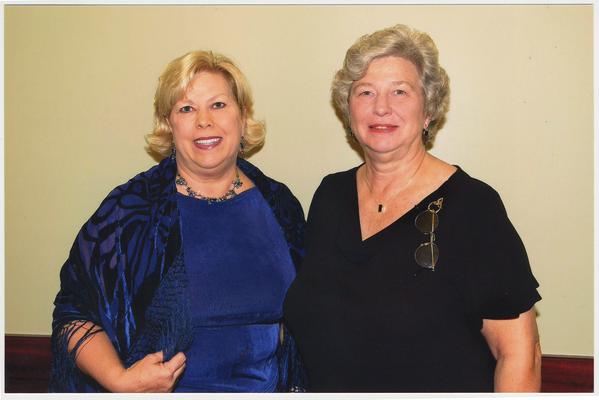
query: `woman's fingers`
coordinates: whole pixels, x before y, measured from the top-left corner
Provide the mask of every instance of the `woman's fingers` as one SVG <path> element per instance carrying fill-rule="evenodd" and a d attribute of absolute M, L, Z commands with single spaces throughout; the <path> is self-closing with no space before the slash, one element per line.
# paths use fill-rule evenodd
<path fill-rule="evenodd" d="M 177 380 L 184 371 L 186 367 L 186 365 L 184 362 L 178 369 L 174 371 L 173 378 L 174 376 L 174 382 L 178 381 Z"/>
<path fill-rule="evenodd" d="M 169 375 L 169 383 L 167 391 L 171 392 L 173 389 L 176 382 L 179 377 L 183 372 L 185 368 L 186 364 L 185 365 L 186 360 L 185 353 L 179 352 L 168 361 L 163 363 L 163 367 L 168 371 Z"/>
<path fill-rule="evenodd" d="M 173 372 L 177 370 L 183 365 L 185 364 L 186 360 L 186 358 L 183 352 L 179 352 L 168 361 L 164 363 L 165 368 L 166 367 Z"/>

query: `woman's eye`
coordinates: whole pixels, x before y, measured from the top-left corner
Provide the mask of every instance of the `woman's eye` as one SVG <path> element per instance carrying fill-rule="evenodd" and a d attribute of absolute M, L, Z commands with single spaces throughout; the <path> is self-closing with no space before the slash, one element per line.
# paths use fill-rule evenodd
<path fill-rule="evenodd" d="M 219 109 L 223 108 L 227 105 L 223 102 L 215 102 L 212 106 L 212 108 Z"/>
<path fill-rule="evenodd" d="M 179 111 L 183 113 L 188 113 L 193 111 L 193 108 L 191 106 L 187 105 L 182 107 L 181 107 Z"/>

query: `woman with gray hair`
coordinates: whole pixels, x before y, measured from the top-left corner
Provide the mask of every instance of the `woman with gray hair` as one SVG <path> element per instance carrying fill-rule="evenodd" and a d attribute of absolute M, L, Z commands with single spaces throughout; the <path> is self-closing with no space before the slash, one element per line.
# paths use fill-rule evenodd
<path fill-rule="evenodd" d="M 444 162 L 428 152 L 449 108 L 449 79 L 438 61 L 438 52 L 430 36 L 401 24 L 361 37 L 346 53 L 344 65 L 337 73 L 332 84 L 332 101 L 349 137 L 363 152 L 364 164 L 346 171 L 326 176 L 314 194 L 308 217 L 306 253 L 302 269 L 287 293 L 283 312 L 305 363 L 310 390 L 355 392 L 447 392 L 538 391 L 540 387 L 540 347 L 533 305 L 540 299 L 523 244 L 508 218 L 499 195 L 489 185 L 471 177 L 459 167 Z"/>
<path fill-rule="evenodd" d="M 244 158 L 244 154 L 261 146 L 265 135 L 264 124 L 253 119 L 253 103 L 248 83 L 238 67 L 227 57 L 208 51 L 195 51 L 171 61 L 159 79 L 154 101 L 154 130 L 147 138 L 150 150 L 161 162 L 114 189 L 82 228 L 61 271 L 61 287 L 54 303 L 52 343 L 53 359 L 50 392 L 251 392 L 300 391 L 302 384 L 301 369 L 293 341 L 282 323 L 282 302 L 303 255 L 304 215 L 300 204 L 285 185 L 268 177 Z"/>

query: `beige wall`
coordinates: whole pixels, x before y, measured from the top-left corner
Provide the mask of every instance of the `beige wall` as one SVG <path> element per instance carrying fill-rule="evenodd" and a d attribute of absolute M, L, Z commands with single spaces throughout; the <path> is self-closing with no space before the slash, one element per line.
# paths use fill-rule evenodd
<path fill-rule="evenodd" d="M 524 241 L 544 299 L 537 306 L 544 353 L 591 355 L 593 351 L 593 155 L 592 6 L 381 6 L 5 6 L 5 203 L 6 207 L 5 326 L 7 333 L 49 334 L 53 299 L 59 287 L 58 273 L 76 233 L 109 190 L 155 162 L 144 152 L 143 135 L 151 129 L 153 93 L 157 78 L 168 61 L 192 49 L 213 49 L 232 56 L 247 75 L 255 93 L 256 115 L 267 120 L 267 146 L 251 160 L 272 176 L 289 184 L 307 212 L 313 192 L 325 174 L 357 165 L 359 158 L 345 143 L 342 129 L 329 104 L 329 86 L 333 73 L 340 65 L 346 49 L 360 35 L 400 22 L 430 32 L 440 50 L 441 61 L 451 78 L 452 101 L 447 123 L 431 152 L 492 185 L 501 193 L 509 214 Z"/>

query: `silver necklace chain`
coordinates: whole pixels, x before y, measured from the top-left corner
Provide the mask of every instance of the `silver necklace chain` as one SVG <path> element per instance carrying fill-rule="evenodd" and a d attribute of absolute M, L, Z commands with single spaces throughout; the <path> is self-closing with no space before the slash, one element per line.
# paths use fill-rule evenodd
<path fill-rule="evenodd" d="M 387 198 L 386 202 L 393 200 L 396 196 L 409 186 L 413 179 L 420 169 L 424 161 L 425 155 L 420 162 L 416 170 L 410 177 L 405 184 L 402 185 L 399 189 L 395 189 L 394 194 L 393 194 Z M 382 213 L 386 211 L 385 202 L 377 202 L 377 212 Z M 367 171 L 365 168 L 364 173 L 364 180 L 372 196 L 372 187 L 367 177 Z"/>
<path fill-rule="evenodd" d="M 187 193 L 189 197 L 196 198 L 203 200 L 208 201 L 208 203 L 216 203 L 224 201 L 230 199 L 238 195 L 235 190 L 240 188 L 243 184 L 240 179 L 239 175 L 239 171 L 236 167 L 236 176 L 232 182 L 230 187 L 227 192 L 223 195 L 219 197 L 208 197 L 196 192 L 192 189 L 190 187 L 184 178 L 178 173 L 177 174 L 175 182 L 177 185 L 184 186 Z"/>

